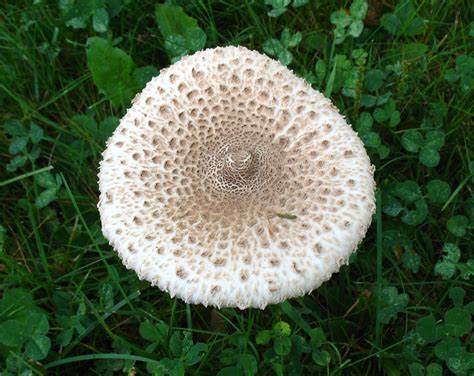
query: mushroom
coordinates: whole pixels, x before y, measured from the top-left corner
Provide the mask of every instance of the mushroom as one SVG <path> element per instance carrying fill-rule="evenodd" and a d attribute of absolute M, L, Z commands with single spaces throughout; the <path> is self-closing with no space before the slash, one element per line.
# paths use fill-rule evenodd
<path fill-rule="evenodd" d="M 361 140 L 329 100 L 277 61 L 243 47 L 226 47 L 205 50 L 186 57 L 160 72 L 134 99 L 132 105 L 107 143 L 100 166 L 99 178 L 100 198 L 98 206 L 104 234 L 127 268 L 134 270 L 140 278 L 189 303 L 220 307 L 259 308 L 310 292 L 318 287 L 343 265 L 365 235 L 375 208 L 373 168 Z"/>

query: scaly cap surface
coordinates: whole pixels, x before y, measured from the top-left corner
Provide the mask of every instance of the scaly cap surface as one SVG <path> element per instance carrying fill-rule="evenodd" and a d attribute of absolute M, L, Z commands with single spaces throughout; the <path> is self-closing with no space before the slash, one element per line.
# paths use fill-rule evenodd
<path fill-rule="evenodd" d="M 100 167 L 99 180 L 100 196 L 99 207 L 103 232 L 126 266 L 154 285 L 187 302 L 221 307 L 258 308 L 309 292 L 318 287 L 344 264 L 366 233 L 375 207 L 373 169 L 362 142 L 331 102 L 278 62 L 259 53 L 242 47 L 226 47 L 205 50 L 184 58 L 159 73 L 134 100 L 133 104 L 108 142 Z"/>

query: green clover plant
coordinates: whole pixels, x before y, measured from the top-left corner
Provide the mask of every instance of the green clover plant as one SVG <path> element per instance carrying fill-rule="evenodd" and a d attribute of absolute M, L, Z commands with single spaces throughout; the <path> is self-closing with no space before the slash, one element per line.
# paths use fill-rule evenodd
<path fill-rule="evenodd" d="M 462 92 L 471 92 L 474 88 L 474 58 L 470 56 L 466 55 L 461 55 L 456 58 L 456 68 L 447 70 L 444 77 L 448 82 L 453 83 L 459 81 L 460 86 Z"/>
<path fill-rule="evenodd" d="M 296 8 L 305 5 L 310 1 L 308 0 L 264 0 L 265 5 L 270 6 L 272 9 L 266 13 L 270 17 L 276 18 L 283 14 L 288 10 L 288 6 L 292 3 L 292 6 Z"/>
<path fill-rule="evenodd" d="M 400 2 L 394 12 L 384 14 L 379 21 L 382 26 L 389 34 L 397 36 L 414 36 L 422 34 L 426 31 L 427 27 L 425 20 L 418 16 L 412 0 L 407 0 Z"/>
<path fill-rule="evenodd" d="M 282 64 L 286 66 L 290 64 L 293 60 L 293 54 L 288 50 L 295 47 L 301 42 L 302 36 L 300 32 L 292 34 L 288 28 L 284 28 L 282 32 L 279 40 L 274 38 L 267 40 L 263 43 L 263 48 L 264 52 L 271 56 L 275 56 Z"/>
<path fill-rule="evenodd" d="M 87 47 L 86 52 L 87 60 L 87 64 L 91 72 L 94 83 L 100 91 L 108 98 L 115 107 L 121 106 L 129 106 L 132 99 L 137 92 L 142 89 L 145 85 L 152 77 L 157 75 L 158 71 L 153 67 L 149 66 L 137 68 L 131 57 L 125 51 L 113 46 L 112 41 L 97 37 L 92 37 L 87 40 Z"/>
<path fill-rule="evenodd" d="M 459 247 L 457 245 L 450 243 L 446 243 L 443 247 L 442 252 L 443 250 L 444 255 L 442 260 L 437 261 L 434 268 L 434 274 L 441 276 L 445 280 L 451 279 L 455 274 L 457 270 L 460 274 L 461 279 L 469 280 L 474 274 L 474 259 L 470 259 L 464 263 L 460 262 L 461 254 Z"/>
<path fill-rule="evenodd" d="M 422 164 L 428 167 L 435 167 L 439 164 L 440 158 L 439 150 L 441 149 L 445 142 L 445 133 L 440 130 L 434 130 L 426 132 L 424 137 L 419 130 L 409 130 L 404 132 L 401 141 L 402 145 L 407 152 L 415 153 L 419 153 L 418 158 Z"/>
<path fill-rule="evenodd" d="M 6 290 L 0 302 L 0 348 L 8 354 L 6 361 L 6 369 L 13 374 L 21 374 L 27 370 L 28 360 L 38 361 L 47 357 L 51 347 L 51 341 L 48 335 L 50 328 L 47 315 L 35 305 L 33 298 L 30 292 L 23 289 L 18 289 Z"/>
<path fill-rule="evenodd" d="M 435 356 L 444 362 L 449 370 L 456 375 L 467 375 L 474 370 L 474 354 L 466 349 L 466 346 L 460 338 L 469 334 L 472 330 L 472 315 L 474 312 L 474 301 L 465 305 L 463 302 L 466 291 L 459 287 L 452 287 L 449 291 L 449 295 L 455 306 L 445 313 L 443 323 L 438 320 L 431 314 L 418 319 L 416 325 L 416 332 L 427 346 L 432 343 Z"/>
<path fill-rule="evenodd" d="M 151 342 L 147 347 L 147 351 L 153 351 L 161 344 L 163 344 L 168 356 L 155 363 L 147 363 L 147 370 L 152 374 L 158 374 L 178 376 L 184 376 L 187 368 L 200 362 L 208 351 L 207 344 L 200 342 L 193 344 L 191 332 L 174 331 L 169 337 L 170 328 L 163 322 L 159 322 L 156 326 L 146 321 L 141 323 L 140 328 L 140 335 L 146 340 Z"/>
<path fill-rule="evenodd" d="M 180 6 L 164 4 L 157 4 L 155 10 L 155 17 L 160 31 L 164 39 L 165 49 L 173 63 L 177 61 L 183 56 L 202 49 L 205 47 L 207 39 L 206 33 L 198 26 L 197 20 L 187 15 Z"/>
<path fill-rule="evenodd" d="M 40 155 L 40 148 L 38 144 L 44 137 L 43 129 L 33 122 L 30 121 L 29 128 L 25 127 L 19 120 L 7 120 L 3 125 L 4 132 L 11 137 L 10 144 L 8 150 L 10 155 L 14 156 L 12 160 L 5 167 L 8 172 L 14 172 L 19 168 L 23 167 L 29 160 L 32 165 Z"/>
<path fill-rule="evenodd" d="M 62 14 L 63 19 L 66 25 L 74 29 L 83 29 L 87 27 L 92 17 L 92 26 L 94 30 L 99 33 L 104 33 L 108 31 L 110 19 L 118 15 L 121 11 L 131 0 L 59 0 L 58 4 Z"/>
<path fill-rule="evenodd" d="M 360 36 L 364 28 L 363 20 L 367 17 L 368 5 L 366 0 L 354 0 L 351 5 L 349 12 L 343 9 L 332 13 L 330 17 L 330 22 L 336 26 L 334 31 L 335 41 L 336 44 L 340 44 L 349 36 L 356 38 Z"/>

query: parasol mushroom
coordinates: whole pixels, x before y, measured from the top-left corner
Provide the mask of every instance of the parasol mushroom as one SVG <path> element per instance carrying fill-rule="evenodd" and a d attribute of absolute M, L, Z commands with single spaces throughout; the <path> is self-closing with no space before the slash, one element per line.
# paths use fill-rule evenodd
<path fill-rule="evenodd" d="M 183 58 L 152 79 L 134 99 L 132 105 L 107 143 L 99 173 L 100 200 L 98 205 L 104 234 L 127 268 L 135 270 L 139 277 L 187 302 L 222 307 L 259 308 L 310 292 L 318 287 L 343 265 L 365 235 L 375 207 L 373 169 L 361 140 L 329 100 L 278 62 L 259 53 L 242 47 L 226 47 L 205 50 Z"/>

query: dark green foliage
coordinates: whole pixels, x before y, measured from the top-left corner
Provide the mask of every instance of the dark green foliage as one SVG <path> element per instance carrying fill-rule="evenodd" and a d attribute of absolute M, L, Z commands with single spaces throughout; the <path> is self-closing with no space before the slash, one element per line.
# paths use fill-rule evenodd
<path fill-rule="evenodd" d="M 416 35 L 423 34 L 426 30 L 426 21 L 417 15 L 417 11 L 413 1 L 411 0 L 404 0 L 399 3 L 393 13 L 386 13 L 381 17 L 380 22 L 384 29 L 389 33 L 393 35 L 415 36 Z"/>
<path fill-rule="evenodd" d="M 464 302 L 465 290 L 459 287 L 454 287 L 449 290 L 449 294 L 455 306 L 446 312 L 442 323 L 437 322 L 435 318 L 431 315 L 418 319 L 416 326 L 416 332 L 424 342 L 434 347 L 434 352 L 436 357 L 445 362 L 448 369 L 455 374 L 466 374 L 466 371 L 474 369 L 474 354 L 461 343 L 458 338 L 462 337 L 471 331 L 472 327 L 472 322 L 471 317 L 473 313 L 473 306 L 472 302 L 464 307 Z"/>
<path fill-rule="evenodd" d="M 333 12 L 330 17 L 330 22 L 336 26 L 334 31 L 335 41 L 336 44 L 340 44 L 349 36 L 356 38 L 360 36 L 364 28 L 363 21 L 367 17 L 368 5 L 365 0 L 353 0 L 348 13 L 345 9 Z"/>
<path fill-rule="evenodd" d="M 464 92 L 469 92 L 473 90 L 474 86 L 474 58 L 466 55 L 461 55 L 456 58 L 456 65 L 455 69 L 451 69 L 447 70 L 444 77 L 447 81 L 452 82 L 460 81 L 461 90 Z"/>
<path fill-rule="evenodd" d="M 18 363 L 16 358 L 22 359 L 24 362 L 28 359 L 39 361 L 47 357 L 51 347 L 51 340 L 47 335 L 50 330 L 47 314 L 40 310 L 34 303 L 32 294 L 23 289 L 12 289 L 6 291 L 0 301 L 0 354 L 2 354 L 6 363 L 15 364 L 13 367 L 8 367 L 10 372 L 19 372 L 23 367 Z"/>
<path fill-rule="evenodd" d="M 197 20 L 189 16 L 178 6 L 163 4 L 157 4 L 155 11 L 156 21 L 159 29 L 164 39 L 165 48 L 173 63 L 183 56 L 195 52 L 204 48 L 206 44 L 207 37 L 205 32 L 198 26 Z"/>
<path fill-rule="evenodd" d="M 273 38 L 265 41 L 262 46 L 264 52 L 271 56 L 275 57 L 285 66 L 290 64 L 293 60 L 293 54 L 288 50 L 297 46 L 301 42 L 302 36 L 300 32 L 293 34 L 292 35 L 288 28 L 284 28 L 281 34 L 280 40 Z"/>
<path fill-rule="evenodd" d="M 275 18 L 280 16 L 288 10 L 288 7 L 291 3 L 293 7 L 299 7 L 307 4 L 310 0 L 264 0 L 264 3 L 272 8 L 271 10 L 266 13 L 270 17 L 275 17 Z"/>
<path fill-rule="evenodd" d="M 87 64 L 92 74 L 94 82 L 97 87 L 111 102 L 115 106 L 123 105 L 127 107 L 135 94 L 144 87 L 146 83 L 154 76 L 159 73 L 155 68 L 151 67 L 136 68 L 132 59 L 129 55 L 119 48 L 113 47 L 110 41 L 97 37 L 92 37 L 87 40 Z"/>
<path fill-rule="evenodd" d="M 3 375 L 47 374 L 52 375 L 302 375 L 471 375 L 474 369 L 472 334 L 474 260 L 472 231 L 474 227 L 473 83 L 474 79 L 472 4 L 467 1 L 319 1 L 297 0 L 189 1 L 69 0 L 3 1 L 0 10 L 0 370 Z M 362 140 L 374 165 L 378 192 L 378 208 L 373 224 L 348 265 L 311 294 L 260 310 L 213 309 L 200 306 L 189 306 L 141 281 L 123 266 L 102 234 L 97 208 L 97 175 L 102 149 L 136 94 L 165 66 L 203 48 L 238 44 L 271 55 L 332 99 Z M 272 220 L 294 223 L 304 220 L 304 215 L 277 212 Z"/>

